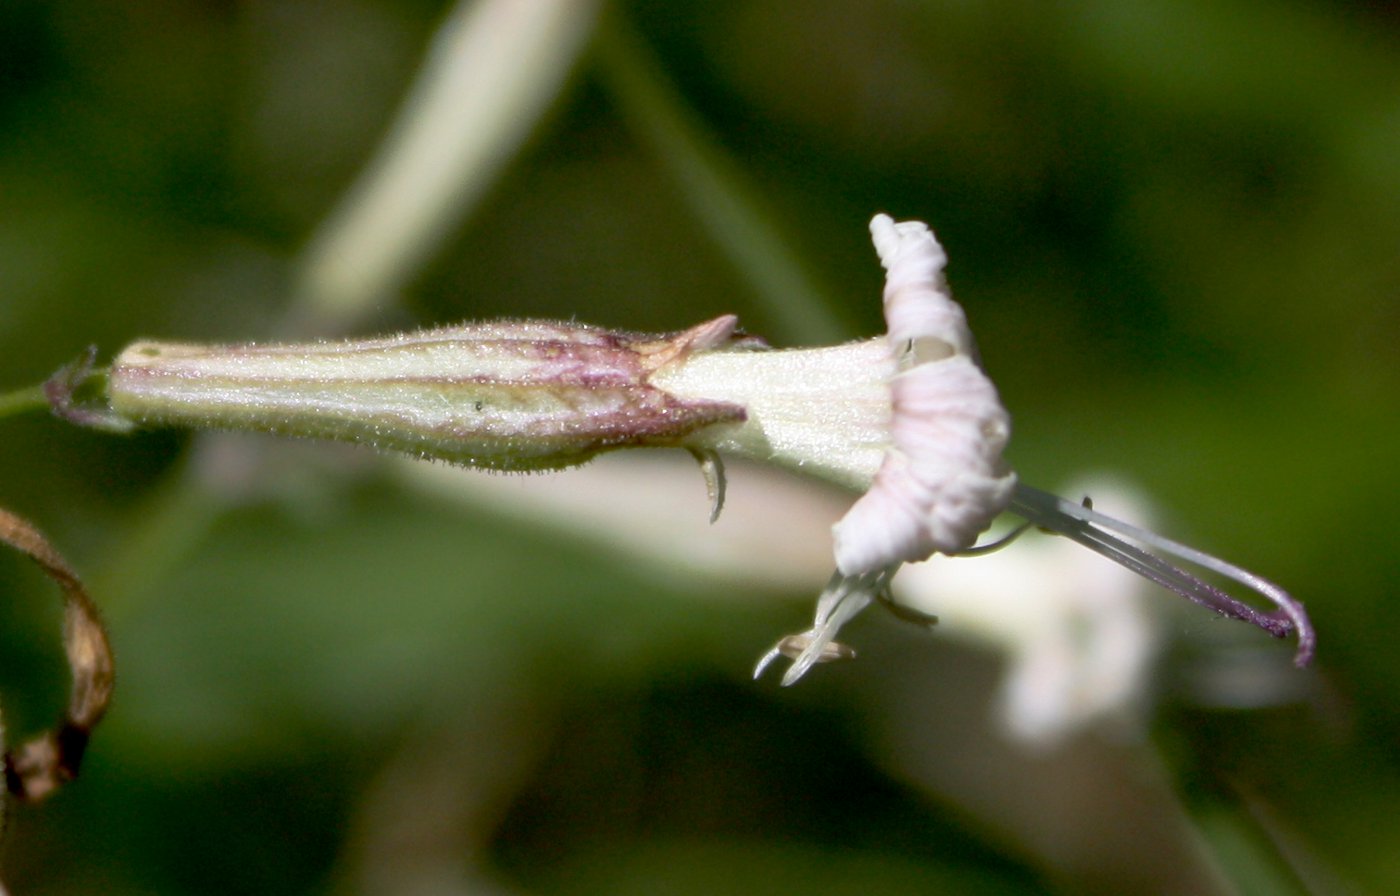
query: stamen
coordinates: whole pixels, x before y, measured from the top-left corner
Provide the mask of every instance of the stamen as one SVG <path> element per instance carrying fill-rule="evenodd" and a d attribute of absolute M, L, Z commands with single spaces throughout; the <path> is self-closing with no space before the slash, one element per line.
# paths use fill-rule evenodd
<path fill-rule="evenodd" d="M 1002 549 L 1014 542 L 1017 538 L 1031 527 L 1032 523 L 1027 522 L 1017 526 L 1006 534 L 989 543 L 972 546 L 948 555 L 954 557 L 972 557 L 986 555 Z"/>
<path fill-rule="evenodd" d="M 720 515 L 724 505 L 726 489 L 726 480 L 723 463 L 720 455 L 712 449 L 690 448 L 689 452 L 697 462 L 705 482 L 707 495 L 710 505 L 709 523 L 714 524 Z"/>
<path fill-rule="evenodd" d="M 891 592 L 886 590 L 876 595 L 876 599 L 897 619 L 914 624 L 923 626 L 931 629 L 938 624 L 940 618 L 935 614 L 926 612 L 907 605 L 896 602 Z"/>
<path fill-rule="evenodd" d="M 1298 640 L 1294 663 L 1302 668 L 1311 662 L 1315 649 L 1316 634 L 1302 604 L 1277 585 L 1239 567 L 1195 549 L 1094 511 L 1086 503 L 1082 506 L 1018 482 L 1009 508 L 1035 525 L 1064 535 L 1146 578 L 1218 614 L 1250 623 L 1279 638 L 1295 632 Z M 1111 531 L 1244 585 L 1273 603 L 1279 612 L 1269 613 L 1253 608 L 1219 588 L 1141 548 L 1113 536 Z"/>

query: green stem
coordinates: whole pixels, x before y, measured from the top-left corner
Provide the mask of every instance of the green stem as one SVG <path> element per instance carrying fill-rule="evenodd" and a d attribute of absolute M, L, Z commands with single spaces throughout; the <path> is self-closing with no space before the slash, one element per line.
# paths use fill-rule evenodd
<path fill-rule="evenodd" d="M 1186 808 L 1204 846 L 1220 871 L 1234 886 L 1237 892 L 1265 896 L 1296 896 L 1317 891 L 1306 884 L 1298 864 L 1298 856 L 1289 854 L 1273 836 L 1250 815 L 1249 808 L 1240 798 L 1225 794 L 1199 795 L 1186 797 Z"/>
<path fill-rule="evenodd" d="M 596 68 L 629 127 L 652 150 L 678 184 L 690 207 L 738 271 L 749 281 L 773 322 L 790 337 L 802 343 L 825 344 L 850 336 L 849 328 L 832 309 L 836 306 L 808 273 L 791 246 L 760 206 L 753 188 L 668 79 L 662 66 L 615 6 L 602 15 L 594 42 Z"/>
<path fill-rule="evenodd" d="M 44 391 L 44 385 L 40 384 L 0 394 L 0 419 L 39 410 L 48 410 L 49 402 Z"/>
<path fill-rule="evenodd" d="M 187 456 L 185 462 L 172 470 L 162 485 L 148 495 L 122 528 L 123 537 L 90 581 L 95 593 L 102 596 L 105 615 L 114 624 L 133 618 L 161 593 L 160 584 L 203 544 L 231 504 L 229 500 L 200 481 L 196 461 Z M 190 450 L 191 455 L 202 448 L 198 441 Z"/>

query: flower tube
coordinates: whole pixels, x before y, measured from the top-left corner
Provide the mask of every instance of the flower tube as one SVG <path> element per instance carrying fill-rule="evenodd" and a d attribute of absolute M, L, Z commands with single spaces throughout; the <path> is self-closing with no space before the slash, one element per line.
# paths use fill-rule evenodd
<path fill-rule="evenodd" d="M 562 323 L 514 322 L 464 325 L 376 339 L 285 345 L 203 346 L 145 341 L 132 344 L 117 357 L 106 376 L 110 411 L 138 425 L 248 430 L 357 443 L 468 466 L 500 470 L 554 469 L 583 462 L 601 451 L 619 447 L 677 445 L 699 427 L 744 419 L 745 409 L 729 402 L 672 396 L 649 383 L 655 373 L 693 353 L 752 342 L 735 334 L 735 318 L 726 316 L 677 334 L 651 336 Z"/>

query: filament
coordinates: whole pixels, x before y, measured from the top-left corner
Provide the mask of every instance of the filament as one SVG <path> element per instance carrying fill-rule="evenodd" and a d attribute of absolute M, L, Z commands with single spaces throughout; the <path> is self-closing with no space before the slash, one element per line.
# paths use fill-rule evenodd
<path fill-rule="evenodd" d="M 1223 616 L 1250 623 L 1281 639 L 1294 632 L 1298 638 L 1294 664 L 1301 668 L 1311 663 L 1315 650 L 1315 632 L 1302 603 L 1274 583 L 1219 558 L 1029 486 L 1018 483 L 1009 508 L 1033 524 L 1069 538 L 1169 590 Z M 1247 587 L 1272 603 L 1278 610 L 1269 613 L 1246 604 L 1220 588 L 1138 546 L 1117 537 L 1113 532 L 1165 554 L 1218 574 Z"/>

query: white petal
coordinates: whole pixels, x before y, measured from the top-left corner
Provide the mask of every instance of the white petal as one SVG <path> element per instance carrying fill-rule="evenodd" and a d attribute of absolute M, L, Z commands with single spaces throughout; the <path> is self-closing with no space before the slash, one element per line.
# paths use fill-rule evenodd
<path fill-rule="evenodd" d="M 871 222 L 872 237 L 887 271 L 885 306 L 891 349 L 905 369 L 892 380 L 891 445 L 869 490 L 834 528 L 837 568 L 846 575 L 856 575 L 902 562 L 923 560 L 936 551 L 952 554 L 971 545 L 1009 501 L 1016 479 L 1000 458 L 1010 432 L 1010 421 L 994 387 L 975 360 L 975 345 L 962 311 L 948 293 L 942 272 L 947 257 L 928 228 L 919 222 L 896 223 L 882 214 Z"/>
<path fill-rule="evenodd" d="M 948 344 L 953 352 L 976 357 L 975 344 L 962 309 L 950 296 L 944 274 L 948 256 L 926 225 L 917 221 L 896 223 L 884 214 L 875 216 L 870 225 L 873 240 L 887 274 L 884 295 L 884 306 L 890 343 L 900 352 L 908 343 L 923 339 L 938 339 Z"/>

